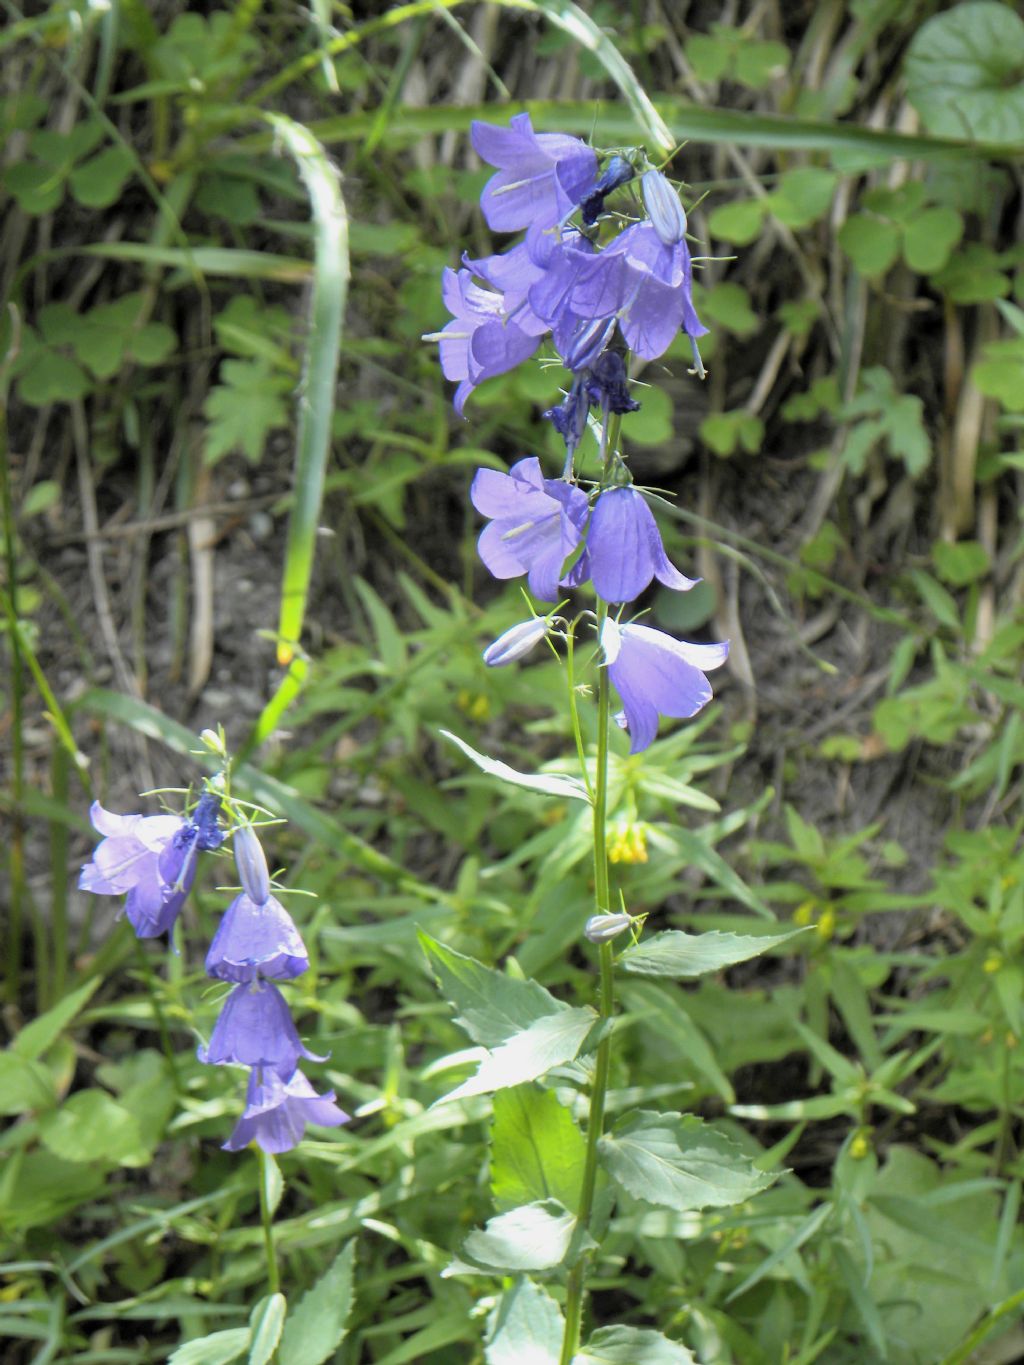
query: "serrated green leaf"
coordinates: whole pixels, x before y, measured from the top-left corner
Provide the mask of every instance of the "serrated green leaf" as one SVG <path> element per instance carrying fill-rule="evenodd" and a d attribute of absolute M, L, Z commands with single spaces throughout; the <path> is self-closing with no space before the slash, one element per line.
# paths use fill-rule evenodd
<path fill-rule="evenodd" d="M 699 935 L 691 935 L 681 931 L 664 931 L 637 945 L 629 947 L 619 956 L 617 963 L 626 971 L 641 975 L 682 979 L 692 979 L 753 958 L 783 944 L 804 933 L 804 928 L 782 933 L 750 936 L 714 931 Z"/>
<path fill-rule="evenodd" d="M 489 1048 L 495 1048 L 536 1020 L 570 1009 L 568 1005 L 557 999 L 535 981 L 517 979 L 488 967 L 442 944 L 421 931 L 418 936 L 442 994 L 456 1010 L 456 1020 L 475 1042 Z"/>
<path fill-rule="evenodd" d="M 495 1205 L 502 1210 L 545 1199 L 555 1199 L 571 1210 L 577 1207 L 585 1153 L 585 1141 L 568 1110 L 561 1105 L 553 1092 L 529 1084 L 504 1090 L 495 1096 L 491 1136 L 491 1187 Z"/>
<path fill-rule="evenodd" d="M 575 1216 L 556 1201 L 548 1200 L 513 1209 L 489 1220 L 484 1231 L 475 1231 L 468 1236 L 460 1253 L 475 1264 L 490 1270 L 506 1273 L 550 1269 L 562 1263 L 569 1249 L 576 1223 Z"/>
<path fill-rule="evenodd" d="M 186 1343 L 176 1349 L 168 1359 L 168 1365 L 228 1365 L 242 1356 L 249 1347 L 251 1333 L 249 1327 L 223 1330 Z"/>
<path fill-rule="evenodd" d="M 687 1348 L 666 1338 L 653 1330 L 622 1326 L 599 1328 L 591 1337 L 582 1351 L 573 1356 L 572 1365 L 695 1365 L 695 1358 Z"/>
<path fill-rule="evenodd" d="M 281 1337 L 287 1309 L 287 1302 L 284 1295 L 278 1292 L 267 1296 L 258 1302 L 253 1309 L 249 1321 L 251 1337 L 248 1365 L 270 1365 Z"/>
<path fill-rule="evenodd" d="M 599 1153 L 606 1170 L 634 1197 L 682 1212 L 733 1205 L 748 1200 L 774 1183 L 775 1176 L 757 1170 L 733 1140 L 694 1116 L 638 1111 L 628 1116 L 599 1141 Z"/>
<path fill-rule="evenodd" d="M 591 802 L 585 786 L 579 779 L 567 775 L 555 774 L 522 774 L 499 760 L 492 759 L 480 753 L 458 736 L 442 728 L 439 732 L 452 742 L 485 773 L 509 784 L 542 794 Z"/>
<path fill-rule="evenodd" d="M 537 1020 L 513 1035 L 483 1058 L 476 1074 L 443 1098 L 444 1103 L 519 1085 L 538 1079 L 554 1068 L 574 1061 L 598 1019 L 596 1012 L 589 1007 L 569 1008 Z"/>
<path fill-rule="evenodd" d="M 992 0 L 972 0 L 929 18 L 916 32 L 907 51 L 904 69 L 908 96 L 931 134 L 1009 144 L 1019 142 L 1024 121 L 1024 21 L 1012 7 Z"/>
<path fill-rule="evenodd" d="M 485 1349 L 486 1365 L 559 1365 L 564 1326 L 564 1319 L 558 1306 L 542 1287 L 523 1277 L 503 1294 L 492 1320 L 489 1341 Z"/>
<path fill-rule="evenodd" d="M 317 1282 L 287 1315 L 278 1351 L 278 1365 L 322 1365 L 332 1357 L 345 1338 L 353 1297 L 353 1269 L 356 1244 L 354 1240 L 349 1242 Z"/>
<path fill-rule="evenodd" d="M 283 396 L 289 384 L 262 359 L 248 360 L 225 360 L 221 367 L 221 381 L 207 396 L 203 409 L 208 421 L 205 446 L 206 462 L 213 463 L 234 450 L 240 450 L 252 463 L 259 463 L 270 430 L 287 425 L 289 418 L 288 408 Z"/>

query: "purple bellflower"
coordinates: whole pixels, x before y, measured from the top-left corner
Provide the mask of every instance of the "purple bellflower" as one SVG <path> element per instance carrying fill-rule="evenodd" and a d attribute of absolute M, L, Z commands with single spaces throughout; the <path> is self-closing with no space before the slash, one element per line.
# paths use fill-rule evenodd
<path fill-rule="evenodd" d="M 507 317 L 504 296 L 481 287 L 474 282 L 468 269 L 453 270 L 446 268 L 443 274 L 442 292 L 445 305 L 454 316 L 440 333 L 427 334 L 423 339 L 439 341 L 442 370 L 447 379 L 459 381 L 454 403 L 457 412 L 462 416 L 465 401 L 476 386 L 485 380 L 512 369 L 535 352 L 540 342 L 540 332 L 525 330 Z M 546 324 L 536 322 L 532 324 L 546 330 Z"/>
<path fill-rule="evenodd" d="M 238 984 L 228 997 L 214 1026 L 208 1047 L 199 1047 L 197 1054 L 201 1062 L 214 1065 L 237 1064 L 272 1068 L 282 1078 L 292 1076 L 301 1057 L 316 1061 L 327 1060 L 305 1048 L 301 1042 L 285 1001 L 279 990 L 269 982 L 258 980 L 250 984 Z"/>
<path fill-rule="evenodd" d="M 610 157 L 604 169 L 591 190 L 581 199 L 580 204 L 582 222 L 587 226 L 593 226 L 603 211 L 605 198 L 616 189 L 631 180 L 635 174 L 633 166 L 624 158 L 616 154 Z"/>
<path fill-rule="evenodd" d="M 534 235 L 555 226 L 572 212 L 597 181 L 598 158 L 592 149 L 577 138 L 563 134 L 534 132 L 529 114 L 515 115 L 507 128 L 474 120 L 471 126 L 471 142 L 480 158 L 498 169 L 481 194 L 481 207 L 488 225 L 494 230 L 507 233 L 529 228 Z"/>
<path fill-rule="evenodd" d="M 140 814 L 124 816 L 107 811 L 95 801 L 89 815 L 96 830 L 105 836 L 94 852 L 93 860 L 82 867 L 79 888 L 97 894 L 126 895 L 125 912 L 139 938 L 155 937 L 171 930 L 196 877 L 196 851 L 216 848 L 224 837 L 216 822 L 221 803 L 215 795 L 207 792 L 200 800 L 191 819 L 170 815 L 144 816 Z"/>
<path fill-rule="evenodd" d="M 696 714 L 712 697 L 712 690 L 704 671 L 720 667 L 727 658 L 729 644 L 696 644 L 678 641 L 656 629 L 636 624 L 621 625 L 608 617 L 602 626 L 601 643 L 611 682 L 622 699 L 624 710 L 615 721 L 629 732 L 631 755 L 647 749 L 656 737 L 659 716 L 688 718 Z"/>
<path fill-rule="evenodd" d="M 562 565 L 580 544 L 589 504 L 584 491 L 560 480 L 544 479 L 537 457 L 528 457 L 516 463 L 507 474 L 488 469 L 478 469 L 471 488 L 471 499 L 478 512 L 491 519 L 479 537 L 478 550 L 485 565 L 496 578 L 507 579 L 527 574 L 530 591 L 541 600 L 555 601 L 560 583 L 573 586 L 585 580 L 588 572 L 585 551 L 566 577 L 562 577 Z"/>
<path fill-rule="evenodd" d="M 254 1069 L 250 1076 L 245 1111 L 223 1148 L 235 1152 L 254 1142 L 265 1152 L 277 1154 L 291 1150 L 302 1139 L 307 1122 L 327 1127 L 338 1127 L 350 1121 L 350 1116 L 337 1106 L 333 1090 L 320 1097 L 302 1072 L 297 1070 L 286 1082 L 274 1070 Z"/>
<path fill-rule="evenodd" d="M 697 582 L 682 575 L 668 559 L 653 515 L 642 494 L 631 485 L 607 489 L 600 494 L 594 506 L 587 534 L 590 575 L 598 595 L 611 603 L 633 602 L 655 577 L 667 587 L 680 591 L 690 590 Z"/>
<path fill-rule="evenodd" d="M 231 904 L 222 917 L 206 957 L 205 968 L 207 976 L 237 983 L 252 983 L 258 976 L 276 980 L 294 978 L 306 971 L 309 964 L 308 954 L 302 939 L 289 914 L 275 897 L 269 894 L 261 905 L 243 891 Z"/>

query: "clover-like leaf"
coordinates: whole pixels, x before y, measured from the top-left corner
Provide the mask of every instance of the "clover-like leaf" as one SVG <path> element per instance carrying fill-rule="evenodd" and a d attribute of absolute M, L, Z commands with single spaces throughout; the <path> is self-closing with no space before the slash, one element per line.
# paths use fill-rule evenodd
<path fill-rule="evenodd" d="M 993 0 L 971 0 L 928 19 L 916 33 L 908 49 L 904 70 L 909 98 L 931 134 L 1009 144 L 1024 142 L 1024 21 L 1012 7 Z"/>

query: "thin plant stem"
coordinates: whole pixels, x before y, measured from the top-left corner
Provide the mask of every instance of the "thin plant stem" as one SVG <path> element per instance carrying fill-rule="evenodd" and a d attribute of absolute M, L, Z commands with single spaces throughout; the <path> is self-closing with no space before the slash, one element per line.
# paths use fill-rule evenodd
<path fill-rule="evenodd" d="M 267 1266 L 267 1277 L 268 1293 L 274 1295 L 280 1291 L 280 1280 L 273 1231 L 273 1216 L 270 1206 L 268 1194 L 269 1170 L 267 1154 L 261 1148 L 257 1147 L 260 1211 Z"/>
<path fill-rule="evenodd" d="M 594 801 L 594 792 L 587 767 L 576 691 L 574 649 L 575 641 L 575 621 L 570 627 L 566 635 L 566 672 L 571 723 L 583 780 L 590 798 Z"/>
<path fill-rule="evenodd" d="M 4 596 L 7 619 L 7 637 L 10 654 L 11 768 L 11 786 L 13 801 L 12 822 L 8 843 L 8 861 L 10 877 L 10 893 L 4 958 L 6 965 L 4 995 L 8 1004 L 15 1004 L 19 999 L 25 898 L 26 890 L 24 866 L 24 775 L 23 700 L 25 687 L 18 606 L 18 570 L 16 554 L 15 525 L 7 433 L 6 406 L 6 373 L 8 362 L 5 357 L 0 372 L 0 498 L 6 574 L 8 589 Z"/>
<path fill-rule="evenodd" d="M 597 1051 L 588 1122 L 584 1166 L 577 1216 L 577 1227 L 586 1231 L 592 1216 L 597 1177 L 598 1142 L 602 1134 L 611 1056 L 611 1021 L 614 1010 L 614 982 L 611 944 L 600 944 L 600 1014 L 604 1029 Z M 610 879 L 606 843 L 610 696 L 607 668 L 599 668 L 597 756 L 594 789 L 593 830 L 595 899 L 596 914 L 610 912 Z M 579 1348 L 580 1342 L 587 1262 L 587 1256 L 582 1256 L 569 1274 L 566 1293 L 565 1322 L 560 1365 L 569 1365 Z M 598 630 L 607 615 L 607 605 L 599 601 Z"/>

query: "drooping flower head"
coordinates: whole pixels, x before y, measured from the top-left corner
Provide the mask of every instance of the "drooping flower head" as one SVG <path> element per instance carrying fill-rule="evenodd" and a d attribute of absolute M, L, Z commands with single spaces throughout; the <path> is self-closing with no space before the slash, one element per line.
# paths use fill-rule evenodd
<path fill-rule="evenodd" d="M 635 624 L 620 625 L 609 617 L 602 626 L 601 643 L 610 679 L 622 700 L 624 709 L 616 718 L 617 723 L 629 732 L 630 751 L 633 755 L 649 747 L 656 736 L 659 716 L 688 718 L 696 714 L 712 698 L 712 690 L 704 671 L 720 667 L 728 656 L 728 644 L 696 644 L 680 641 L 652 628 Z"/>
<path fill-rule="evenodd" d="M 258 979 L 251 984 L 239 984 L 228 996 L 213 1029 L 208 1046 L 198 1048 L 199 1061 L 210 1064 L 234 1064 L 272 1068 L 280 1077 L 291 1077 L 301 1057 L 323 1062 L 326 1058 L 312 1053 L 302 1044 L 283 996 L 273 984 Z"/>
<path fill-rule="evenodd" d="M 126 895 L 125 912 L 139 938 L 155 937 L 171 930 L 195 879 L 197 851 L 217 848 L 225 836 L 218 826 L 219 797 L 205 792 L 191 818 L 172 815 L 117 815 L 94 801 L 89 815 L 96 830 L 105 836 L 95 850 L 91 861 L 82 867 L 79 888 L 97 894 Z"/>
<path fill-rule="evenodd" d="M 255 1068 L 250 1076 L 245 1110 L 229 1139 L 222 1145 L 226 1150 L 237 1151 L 254 1142 L 265 1152 L 279 1154 L 293 1149 L 302 1140 L 307 1122 L 327 1127 L 338 1127 L 350 1121 L 350 1117 L 336 1104 L 333 1090 L 320 1097 L 302 1072 L 297 1070 L 285 1081 L 273 1069 Z"/>
<path fill-rule="evenodd" d="M 260 905 L 244 892 L 233 900 L 221 920 L 207 954 L 205 968 L 207 976 L 238 983 L 252 982 L 258 977 L 279 980 L 294 978 L 308 970 L 309 958 L 304 943 L 290 915 L 272 894 Z"/>
<path fill-rule="evenodd" d="M 485 380 L 512 369 L 536 352 L 541 334 L 524 330 L 507 316 L 503 295 L 480 287 L 467 269 L 453 270 L 446 268 L 443 276 L 442 291 L 444 303 L 454 317 L 440 333 L 429 334 L 423 339 L 439 341 L 442 370 L 447 379 L 459 381 L 454 401 L 456 410 L 462 416 L 465 401 L 476 386 Z"/>
<path fill-rule="evenodd" d="M 517 462 L 507 474 L 488 469 L 479 469 L 470 488 L 473 505 L 482 515 L 491 519 L 479 537 L 478 548 L 482 561 L 496 578 L 507 579 L 527 574 L 530 591 L 541 600 L 554 601 L 560 584 L 574 585 L 585 580 L 587 571 L 584 553 L 566 576 L 561 575 L 563 566 L 580 544 L 589 505 L 584 491 L 560 480 L 544 479 L 537 457 L 530 457 Z"/>
<path fill-rule="evenodd" d="M 632 486 L 605 488 L 595 503 L 587 533 L 587 546 L 591 578 L 598 595 L 608 602 L 619 603 L 631 602 L 643 592 L 654 578 L 666 586 L 679 591 L 689 590 L 697 582 L 682 575 L 668 559 L 654 517 L 642 494 Z"/>

